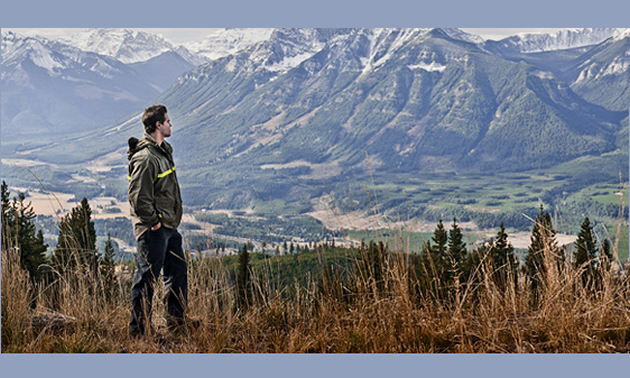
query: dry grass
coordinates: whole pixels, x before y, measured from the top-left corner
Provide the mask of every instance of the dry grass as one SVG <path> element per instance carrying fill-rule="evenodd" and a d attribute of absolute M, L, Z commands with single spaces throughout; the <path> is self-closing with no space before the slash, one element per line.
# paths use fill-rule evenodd
<path fill-rule="evenodd" d="M 189 264 L 189 315 L 201 321 L 201 327 L 184 334 L 171 334 L 165 330 L 164 306 L 159 299 L 164 293 L 157 289 L 153 322 L 156 332 L 143 339 L 129 339 L 128 334 L 130 303 L 127 282 L 123 282 L 113 296 L 107 294 L 99 279 L 79 269 L 68 276 L 60 278 L 47 287 L 32 284 L 13 252 L 2 250 L 2 352 L 7 353 L 163 353 L 505 353 L 595 353 L 630 352 L 630 291 L 628 279 L 611 272 L 605 274 L 601 288 L 596 291 L 585 289 L 579 282 L 579 274 L 568 265 L 559 267 L 549 262 L 549 273 L 543 282 L 540 305 L 535 308 L 531 306 L 531 294 L 523 277 L 516 288 L 512 283 L 504 292 L 494 285 L 488 265 L 477 266 L 477 283 L 456 283 L 451 300 L 441 301 L 417 294 L 410 272 L 410 254 L 391 254 L 383 269 L 383 281 L 379 284 L 358 272 L 346 279 L 331 279 L 322 287 L 314 277 L 307 285 L 273 290 L 266 282 L 254 280 L 254 301 L 248 310 L 237 309 L 235 291 L 228 272 L 219 259 L 200 260 Z"/>

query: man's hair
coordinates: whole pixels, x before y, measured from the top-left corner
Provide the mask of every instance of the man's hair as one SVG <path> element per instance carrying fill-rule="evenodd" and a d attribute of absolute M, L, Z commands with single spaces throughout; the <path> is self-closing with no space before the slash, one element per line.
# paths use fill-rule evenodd
<path fill-rule="evenodd" d="M 165 106 L 161 105 L 154 105 L 144 110 L 142 118 L 142 123 L 144 124 L 145 130 L 148 134 L 152 134 L 156 128 L 156 122 L 164 123 L 167 110 Z"/>

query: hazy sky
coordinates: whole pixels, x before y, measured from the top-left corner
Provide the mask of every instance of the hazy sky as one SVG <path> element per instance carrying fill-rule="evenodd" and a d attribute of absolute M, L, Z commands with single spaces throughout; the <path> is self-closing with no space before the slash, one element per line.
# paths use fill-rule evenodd
<path fill-rule="evenodd" d="M 133 30 L 139 30 L 157 34 L 161 34 L 169 40 L 175 43 L 181 43 L 195 41 L 199 42 L 215 29 L 207 28 L 167 28 L 163 29 L 155 28 L 133 28 Z M 466 32 L 479 35 L 484 38 L 498 40 L 519 33 L 544 32 L 555 32 L 563 29 L 555 28 L 492 28 L 461 28 Z M 7 30 L 14 31 L 22 35 L 31 36 L 39 35 L 48 38 L 56 38 L 69 35 L 75 33 L 81 29 L 54 28 L 56 29 L 45 28 L 38 29 L 34 28 L 29 29 L 23 28 L 7 28 L 1 30 Z"/>

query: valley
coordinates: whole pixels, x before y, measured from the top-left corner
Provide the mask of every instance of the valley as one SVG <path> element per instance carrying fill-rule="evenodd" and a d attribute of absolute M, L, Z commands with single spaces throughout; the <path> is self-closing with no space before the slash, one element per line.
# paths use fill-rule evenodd
<path fill-rule="evenodd" d="M 553 35 L 514 36 L 502 41 L 486 41 L 457 29 L 294 29 L 222 31 L 201 45 L 176 46 L 158 37 L 126 30 L 92 29 L 73 39 L 28 38 L 2 31 L 2 175 L 13 191 L 26 191 L 52 245 L 54 241 L 54 221 L 87 196 L 101 237 L 113 231 L 114 237 L 133 247 L 126 201 L 127 139 L 141 136 L 140 110 L 148 103 L 165 103 L 174 122 L 172 143 L 186 214 L 183 224 L 191 250 L 208 250 L 222 244 L 234 250 L 249 239 L 261 250 L 262 244 L 341 239 L 353 232 L 356 237 L 346 243 L 358 242 L 360 232 L 391 228 L 409 232 L 415 240 L 432 231 L 440 218 L 448 225 L 454 217 L 472 237 L 470 243 L 487 238 L 503 222 L 518 249 L 527 244 L 526 236 L 541 205 L 552 213 L 563 242 L 572 242 L 585 215 L 593 220 L 598 241 L 616 235 L 619 219 L 627 230 L 628 208 L 628 130 L 630 37 L 626 29 L 572 29 Z"/>

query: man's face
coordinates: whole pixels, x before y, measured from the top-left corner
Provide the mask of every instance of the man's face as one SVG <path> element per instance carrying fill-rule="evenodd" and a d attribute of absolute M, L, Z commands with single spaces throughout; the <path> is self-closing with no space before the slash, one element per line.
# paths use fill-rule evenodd
<path fill-rule="evenodd" d="M 158 126 L 157 129 L 161 134 L 164 138 L 169 137 L 171 134 L 171 129 L 172 125 L 170 121 L 168 114 L 165 114 L 165 121 L 162 123 L 158 122 Z"/>

